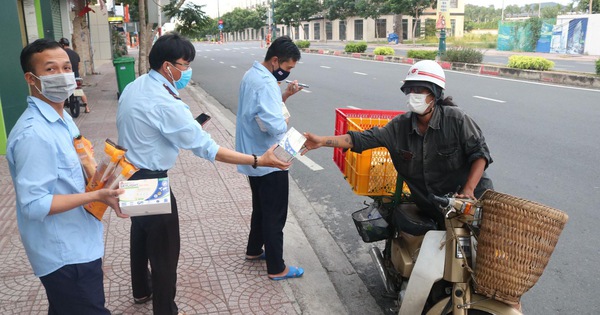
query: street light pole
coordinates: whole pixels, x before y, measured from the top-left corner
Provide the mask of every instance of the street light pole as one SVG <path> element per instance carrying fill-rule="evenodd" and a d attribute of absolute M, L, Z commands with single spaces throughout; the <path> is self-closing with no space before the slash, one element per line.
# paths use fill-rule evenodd
<path fill-rule="evenodd" d="M 221 42 L 222 44 L 223 40 L 222 30 L 221 26 L 218 26 L 219 30 L 219 42 Z M 218 21 L 220 21 L 220 15 L 219 0 L 217 0 L 217 5 L 218 17 Z M 220 25 L 219 23 L 218 25 Z"/>

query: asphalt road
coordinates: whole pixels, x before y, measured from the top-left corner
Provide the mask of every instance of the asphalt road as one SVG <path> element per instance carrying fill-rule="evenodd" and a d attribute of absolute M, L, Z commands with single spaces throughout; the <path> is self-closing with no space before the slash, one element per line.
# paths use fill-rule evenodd
<path fill-rule="evenodd" d="M 595 60 L 578 60 L 578 56 L 574 55 L 569 55 L 569 58 L 566 59 L 550 58 L 555 63 L 554 70 L 587 73 L 595 73 Z M 480 49 L 484 53 L 483 64 L 495 64 L 504 66 L 508 64 L 508 56 L 500 56 L 489 53 L 487 49 Z M 337 43 L 324 43 L 316 42 L 311 44 L 310 48 L 317 48 L 332 49 L 342 51 L 344 50 L 344 45 Z M 420 47 L 406 48 L 406 46 L 400 48 L 392 46 L 388 46 L 394 48 L 396 56 L 406 56 L 408 50 L 413 49 L 417 50 L 422 49 L 427 49 L 424 47 Z M 367 48 L 367 51 L 372 53 L 375 47 L 372 45 Z M 552 54 L 547 54 L 547 57 L 555 57 L 560 55 Z"/>
<path fill-rule="evenodd" d="M 455 101 L 479 124 L 485 135 L 494 160 L 488 170 L 498 191 L 536 201 L 567 212 L 570 218 L 549 264 L 539 281 L 522 299 L 525 314 L 596 314 L 599 305 L 597 294 L 600 290 L 600 248 L 597 244 L 600 232 L 596 225 L 600 218 L 600 170 L 598 166 L 600 125 L 599 91 L 511 80 L 447 71 L 447 95 L 452 95 Z M 407 65 L 310 54 L 305 54 L 289 77 L 310 85 L 309 89 L 289 98 L 286 104 L 292 116 L 289 124 L 301 131 L 309 131 L 323 135 L 334 134 L 334 108 L 351 106 L 366 109 L 385 109 L 404 110 L 406 98 L 399 92 L 400 82 L 408 69 Z M 372 244 L 362 243 L 349 214 L 358 210 L 368 198 L 354 195 L 332 160 L 332 149 L 325 148 L 308 153 L 308 157 L 324 169 L 315 171 L 296 161 L 290 173 L 312 204 L 326 227 L 344 252 L 384 311 L 394 303 L 380 296 L 384 291 L 367 251 Z M 224 45 L 196 44 L 197 50 L 193 80 L 235 114 L 240 79 L 254 60 L 262 60 L 266 50 L 255 43 L 231 43 Z"/>

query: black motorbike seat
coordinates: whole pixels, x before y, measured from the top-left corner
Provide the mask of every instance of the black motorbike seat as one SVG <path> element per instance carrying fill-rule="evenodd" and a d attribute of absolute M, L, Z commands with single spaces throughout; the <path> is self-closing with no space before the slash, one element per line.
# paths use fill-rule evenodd
<path fill-rule="evenodd" d="M 392 216 L 393 225 L 399 233 L 401 231 L 413 235 L 420 236 L 431 230 L 437 230 L 438 228 L 435 220 L 423 214 L 417 206 L 413 203 L 402 203 L 394 208 Z"/>

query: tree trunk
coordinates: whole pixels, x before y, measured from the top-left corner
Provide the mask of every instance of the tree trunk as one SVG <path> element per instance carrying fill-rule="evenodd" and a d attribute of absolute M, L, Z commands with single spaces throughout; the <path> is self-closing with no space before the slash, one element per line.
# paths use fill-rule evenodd
<path fill-rule="evenodd" d="M 147 72 L 147 51 L 148 43 L 146 39 L 148 31 L 146 17 L 146 0 L 138 0 L 139 18 L 139 28 L 140 34 L 139 38 L 139 42 L 138 75 L 141 76 Z"/>
<path fill-rule="evenodd" d="M 394 22 L 393 32 L 398 35 L 399 39 L 399 43 L 402 43 L 403 41 L 403 15 L 401 14 L 397 14 L 395 15 L 394 16 Z"/>

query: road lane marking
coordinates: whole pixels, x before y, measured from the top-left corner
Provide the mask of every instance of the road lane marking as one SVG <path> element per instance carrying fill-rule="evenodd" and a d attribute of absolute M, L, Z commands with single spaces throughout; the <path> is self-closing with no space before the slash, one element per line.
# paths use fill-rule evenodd
<path fill-rule="evenodd" d="M 255 56 L 255 54 L 253 53 L 250 55 Z"/>
<path fill-rule="evenodd" d="M 303 64 L 305 62 L 300 61 L 296 63 L 300 64 Z"/>
<path fill-rule="evenodd" d="M 232 65 L 229 67 L 233 68 L 237 68 L 238 67 Z"/>
<path fill-rule="evenodd" d="M 312 93 L 312 92 L 306 89 L 302 89 L 301 91 L 307 93 Z"/>
<path fill-rule="evenodd" d="M 210 59 L 213 61 L 216 59 L 212 58 Z"/>
<path fill-rule="evenodd" d="M 326 66 L 319 66 L 322 68 L 329 69 L 332 67 Z"/>
<path fill-rule="evenodd" d="M 486 100 L 494 102 L 502 103 L 506 103 L 506 101 L 494 99 L 480 96 L 473 96 L 474 98 L 483 99 L 481 100 Z"/>
<path fill-rule="evenodd" d="M 352 72 L 355 74 L 366 76 L 367 74 L 366 73 L 358 72 Z"/>
<path fill-rule="evenodd" d="M 310 169 L 313 171 L 318 171 L 323 170 L 323 167 L 322 167 L 316 163 L 306 156 L 299 155 L 295 158 L 299 161 L 305 165 Z"/>
<path fill-rule="evenodd" d="M 361 108 L 353 106 L 347 106 L 348 108 L 353 109 L 361 109 Z"/>
<path fill-rule="evenodd" d="M 205 55 L 202 57 L 207 58 L 209 57 Z"/>

